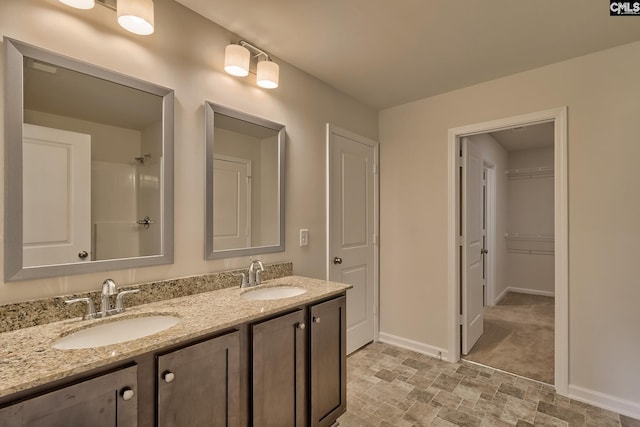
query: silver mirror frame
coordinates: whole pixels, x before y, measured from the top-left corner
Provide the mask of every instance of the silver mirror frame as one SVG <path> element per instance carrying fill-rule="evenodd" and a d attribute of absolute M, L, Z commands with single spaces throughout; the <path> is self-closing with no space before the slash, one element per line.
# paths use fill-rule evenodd
<path fill-rule="evenodd" d="M 205 189 L 206 193 L 205 214 L 205 259 L 217 259 L 255 255 L 267 253 L 281 252 L 285 251 L 285 215 L 284 211 L 285 203 L 285 151 L 286 129 L 284 125 L 280 124 L 210 102 L 205 101 L 205 129 L 206 151 L 206 182 Z M 215 117 L 216 113 L 231 117 L 271 129 L 278 133 L 278 192 L 279 244 L 238 249 L 220 250 L 215 250 L 213 241 L 214 237 L 213 223 L 214 219 L 213 195 L 214 139 Z"/>
<path fill-rule="evenodd" d="M 163 87 L 45 50 L 4 36 L 5 62 L 5 219 L 4 277 L 6 281 L 13 281 L 143 267 L 173 263 L 174 253 L 173 201 L 174 191 L 174 91 Z M 163 97 L 162 120 L 164 167 L 163 165 L 162 209 L 162 249 L 160 255 L 92 261 L 84 263 L 76 263 L 31 267 L 23 268 L 23 189 L 22 150 L 24 111 L 23 98 L 23 61 L 25 56 L 143 91 Z"/>

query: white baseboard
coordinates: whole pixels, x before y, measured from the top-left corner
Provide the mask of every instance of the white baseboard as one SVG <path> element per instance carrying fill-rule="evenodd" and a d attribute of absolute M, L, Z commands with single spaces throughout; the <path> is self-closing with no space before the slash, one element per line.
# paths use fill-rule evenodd
<path fill-rule="evenodd" d="M 508 287 L 505 289 L 504 289 L 502 293 L 496 297 L 493 303 L 493 305 L 497 305 L 506 295 L 509 292 L 510 288 Z"/>
<path fill-rule="evenodd" d="M 525 288 L 512 287 L 508 287 L 496 298 L 495 303 L 496 304 L 509 292 L 521 293 L 533 295 L 538 295 L 542 296 L 555 297 L 555 292 L 538 290 Z"/>
<path fill-rule="evenodd" d="M 441 358 L 442 360 L 449 361 L 448 352 L 446 349 L 436 347 L 426 344 L 401 337 L 386 333 L 380 331 L 379 336 L 379 341 L 397 346 L 436 358 Z"/>
<path fill-rule="evenodd" d="M 633 402 L 613 396 L 573 385 L 569 385 L 569 397 L 573 399 L 609 410 L 624 415 L 637 419 L 640 419 L 640 403 Z"/>

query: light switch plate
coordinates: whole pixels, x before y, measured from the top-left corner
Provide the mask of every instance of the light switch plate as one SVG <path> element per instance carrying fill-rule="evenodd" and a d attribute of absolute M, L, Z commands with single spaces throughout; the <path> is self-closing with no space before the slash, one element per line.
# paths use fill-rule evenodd
<path fill-rule="evenodd" d="M 309 230 L 307 229 L 300 229 L 300 232 L 299 243 L 301 247 L 303 246 L 307 246 L 309 242 Z"/>

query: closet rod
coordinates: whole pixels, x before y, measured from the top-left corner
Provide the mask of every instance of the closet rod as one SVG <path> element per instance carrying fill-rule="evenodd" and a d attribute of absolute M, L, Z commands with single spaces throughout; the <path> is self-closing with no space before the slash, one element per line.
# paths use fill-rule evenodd
<path fill-rule="evenodd" d="M 546 251 L 544 250 L 535 250 L 513 249 L 507 249 L 507 252 L 510 253 L 526 254 L 533 255 L 555 255 L 555 252 L 551 250 Z"/>
<path fill-rule="evenodd" d="M 554 233 L 511 233 L 507 232 L 504 236 L 506 240 L 529 241 L 533 241 L 554 242 Z"/>
<path fill-rule="evenodd" d="M 505 170 L 505 174 L 510 178 L 527 177 L 548 177 L 554 175 L 554 168 L 550 166 L 548 167 L 539 167 L 525 168 L 509 169 Z"/>

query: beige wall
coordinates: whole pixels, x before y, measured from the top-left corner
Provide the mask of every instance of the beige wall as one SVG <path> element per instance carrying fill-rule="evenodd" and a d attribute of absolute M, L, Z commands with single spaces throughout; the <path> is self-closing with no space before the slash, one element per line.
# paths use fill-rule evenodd
<path fill-rule="evenodd" d="M 508 211 L 507 232 L 512 233 L 554 235 L 554 177 L 550 175 L 541 175 L 530 177 L 513 177 L 508 180 Z M 508 286 L 516 290 L 551 296 L 555 293 L 554 270 L 554 255 L 544 251 L 553 251 L 555 245 L 552 241 L 518 240 L 511 240 L 507 243 L 508 249 L 516 249 L 507 253 Z M 509 169 L 522 169 L 542 167 L 554 167 L 554 148 L 545 148 L 514 151 L 509 153 Z M 517 250 L 533 250 L 533 253 L 522 253 Z"/>
<path fill-rule="evenodd" d="M 279 59 L 281 87 L 273 91 L 259 89 L 251 79 L 235 79 L 222 71 L 225 45 L 240 38 L 170 0 L 155 0 L 156 33 L 149 37 L 136 36 L 117 26 L 115 12 L 99 6 L 87 12 L 71 9 L 54 0 L 1 0 L 0 5 L 0 32 L 4 35 L 97 65 L 175 89 L 175 261 L 172 265 L 0 284 L 0 304 L 88 290 L 98 289 L 103 279 L 108 276 L 123 284 L 186 276 L 225 269 L 248 266 L 249 257 L 204 261 L 204 187 L 205 183 L 204 104 L 207 100 L 287 125 L 286 186 L 286 252 L 261 256 L 265 262 L 293 261 L 295 273 L 320 278 L 325 277 L 325 123 L 329 122 L 377 140 L 377 113 Z M 310 245 L 302 252 L 297 244 L 298 229 L 303 225 L 310 230 Z M 4 55 L 0 55 L 0 73 L 4 79 Z M 0 124 L 5 119 L 3 102 L 0 112 Z M 0 134 L 5 134 L 1 124 Z"/>
<path fill-rule="evenodd" d="M 640 42 L 627 45 L 385 110 L 380 113 L 381 173 L 381 331 L 438 348 L 447 347 L 447 212 L 447 141 L 449 128 L 568 105 L 569 269 L 569 383 L 572 390 L 578 388 L 627 403 L 640 415 L 640 370 L 637 362 L 640 351 L 638 328 L 640 324 L 637 239 L 640 234 L 640 198 L 637 160 L 640 156 L 639 134 L 640 86 L 634 83 L 634 77 L 640 73 Z"/>

